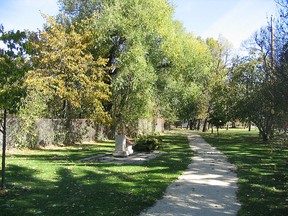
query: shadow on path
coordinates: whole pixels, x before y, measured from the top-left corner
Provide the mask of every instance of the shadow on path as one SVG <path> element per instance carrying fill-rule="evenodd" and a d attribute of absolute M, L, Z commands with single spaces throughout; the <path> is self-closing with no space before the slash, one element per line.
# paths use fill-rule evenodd
<path fill-rule="evenodd" d="M 219 216 L 217 215 L 229 216 L 236 215 L 240 207 L 240 205 L 236 199 L 237 185 L 237 177 L 235 173 L 235 167 L 227 161 L 227 157 L 203 140 L 200 135 L 189 134 L 188 137 L 190 145 L 193 151 L 197 153 L 192 159 L 192 164 L 189 165 L 187 170 L 174 182 L 168 187 L 164 196 L 161 200 L 157 201 L 155 205 L 139 215 L 142 216 L 157 216 L 161 215 L 170 216 L 168 215 L 187 216 Z"/>

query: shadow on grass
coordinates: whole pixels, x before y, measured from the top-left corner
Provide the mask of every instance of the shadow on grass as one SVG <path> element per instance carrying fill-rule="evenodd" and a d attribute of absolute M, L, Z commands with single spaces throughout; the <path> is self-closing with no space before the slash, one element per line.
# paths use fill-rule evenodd
<path fill-rule="evenodd" d="M 191 160 L 192 154 L 185 136 L 163 136 L 164 148 L 168 153 L 158 158 L 140 165 L 132 164 L 121 165 L 112 163 L 76 163 L 76 158 L 90 156 L 100 151 L 80 152 L 74 155 L 74 151 L 51 150 L 39 151 L 34 154 L 28 155 L 12 155 L 8 158 L 7 175 L 7 184 L 8 192 L 4 194 L 0 195 L 0 201 L 1 215 L 63 215 L 67 214 L 72 215 L 137 215 L 146 208 L 150 206 L 158 199 L 162 196 L 164 191 L 171 181 L 175 180 L 182 171 L 186 169 Z M 53 157 L 63 157 L 61 160 Z"/>
<path fill-rule="evenodd" d="M 87 156 L 98 154 L 104 154 L 110 151 L 111 153 L 114 149 L 114 145 L 116 145 L 112 142 L 100 142 L 102 143 L 88 144 L 79 144 L 71 146 L 63 147 L 59 147 L 50 149 L 32 150 L 28 150 L 28 154 L 27 152 L 15 154 L 12 154 L 13 158 L 22 159 L 36 160 L 41 161 L 57 162 L 68 161 L 75 161 Z M 9 155 L 6 157 L 9 158 Z"/>
<path fill-rule="evenodd" d="M 272 151 L 266 144 L 262 143 L 257 134 L 247 132 L 243 133 L 239 132 L 223 132 L 218 136 L 211 134 L 201 134 L 207 142 L 213 145 L 226 154 L 230 162 L 234 164 L 239 168 L 237 173 L 239 180 L 238 187 L 239 185 L 238 198 L 241 203 L 241 208 L 238 214 L 241 215 L 274 215 L 286 215 L 288 211 L 288 174 L 287 167 L 288 149 L 281 151 Z"/>

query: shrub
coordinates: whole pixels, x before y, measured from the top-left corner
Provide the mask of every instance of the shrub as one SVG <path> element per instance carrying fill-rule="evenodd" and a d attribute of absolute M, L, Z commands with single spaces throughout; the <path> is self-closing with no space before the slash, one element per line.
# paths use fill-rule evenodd
<path fill-rule="evenodd" d="M 152 136 L 142 136 L 137 140 L 135 146 L 134 144 L 133 149 L 134 151 L 143 152 L 153 152 L 155 150 L 159 149 L 161 145 L 161 140 L 159 138 Z"/>

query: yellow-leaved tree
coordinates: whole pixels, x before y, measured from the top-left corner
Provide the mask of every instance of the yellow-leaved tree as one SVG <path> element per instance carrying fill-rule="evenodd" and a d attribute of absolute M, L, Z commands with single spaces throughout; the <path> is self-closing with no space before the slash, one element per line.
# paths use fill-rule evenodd
<path fill-rule="evenodd" d="M 47 19 L 47 25 L 44 31 L 39 33 L 38 39 L 34 41 L 35 55 L 33 55 L 34 69 L 29 72 L 27 76 L 27 81 L 28 89 L 39 92 L 44 96 L 49 118 L 56 118 L 65 119 L 65 123 L 67 130 L 64 142 L 68 144 L 74 143 L 73 134 L 71 128 L 72 124 L 71 120 L 77 118 L 87 118 L 92 119 L 98 123 L 104 124 L 110 121 L 109 115 L 104 108 L 106 102 L 110 100 L 110 93 L 107 81 L 110 79 L 105 70 L 107 59 L 102 58 L 94 59 L 89 50 L 91 39 L 89 32 L 76 33 L 74 25 L 66 26 L 58 23 L 51 17 Z"/>

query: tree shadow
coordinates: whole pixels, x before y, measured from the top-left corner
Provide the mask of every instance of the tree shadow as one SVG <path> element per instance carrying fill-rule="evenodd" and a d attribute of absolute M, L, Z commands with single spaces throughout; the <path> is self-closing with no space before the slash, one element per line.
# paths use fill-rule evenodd
<path fill-rule="evenodd" d="M 14 164 L 18 159 L 20 165 L 9 165 L 7 170 L 10 184 L 8 193 L 0 197 L 1 215 L 81 215 L 137 215 L 146 208 L 150 206 L 163 196 L 163 193 L 172 180 L 175 180 L 182 171 L 186 169 L 191 160 L 188 151 L 187 138 L 183 137 L 179 138 L 175 137 L 176 141 L 169 137 L 168 139 L 163 138 L 167 148 L 167 153 L 158 158 L 142 164 L 129 164 L 101 163 L 79 163 L 75 161 L 80 157 L 72 156 L 65 158 L 58 158 L 62 150 L 56 151 L 52 150 L 47 152 L 42 153 L 33 155 L 13 155 Z M 47 169 L 49 174 L 43 179 L 43 173 Z M 82 156 L 91 156 L 92 152 L 86 152 Z M 34 162 L 38 168 L 27 168 L 27 166 L 32 166 Z M 25 164 L 21 165 L 22 161 L 29 161 L 29 165 Z M 17 181 L 17 187 L 11 188 Z M 175 146 L 171 144 L 176 142 L 179 143 Z M 69 155 L 74 154 L 73 150 Z"/>
<path fill-rule="evenodd" d="M 256 134 L 238 134 L 229 133 L 223 134 L 217 138 L 210 135 L 205 135 L 205 139 L 227 155 L 229 161 L 237 166 L 237 172 L 239 179 L 239 187 L 238 198 L 241 203 L 241 208 L 238 215 L 247 214 L 248 211 L 250 215 L 284 215 L 288 208 L 287 201 L 288 196 L 287 191 L 288 186 L 287 157 L 287 151 L 283 151 L 273 152 L 265 142 L 264 144 Z"/>

